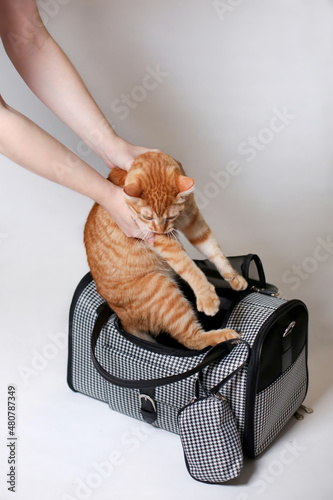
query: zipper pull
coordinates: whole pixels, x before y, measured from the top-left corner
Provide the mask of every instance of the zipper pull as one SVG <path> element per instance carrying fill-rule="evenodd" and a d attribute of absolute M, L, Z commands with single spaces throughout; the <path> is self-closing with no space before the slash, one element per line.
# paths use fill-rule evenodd
<path fill-rule="evenodd" d="M 226 397 L 222 396 L 219 392 L 215 393 L 214 392 L 213 396 L 220 401 L 228 401 Z"/>
<path fill-rule="evenodd" d="M 299 408 L 300 409 L 301 409 L 306 412 L 304 413 L 310 414 L 314 412 L 314 410 L 313 409 L 302 404 Z M 302 420 L 304 419 L 304 415 L 303 415 L 297 411 L 294 413 L 294 417 L 298 420 Z"/>
<path fill-rule="evenodd" d="M 308 407 L 302 404 L 300 407 L 301 408 L 308 414 L 311 414 L 315 411 L 310 407 Z"/>
<path fill-rule="evenodd" d="M 277 297 L 279 296 L 279 292 L 274 292 L 274 291 L 263 288 L 258 288 L 254 286 L 252 286 L 251 289 L 252 290 L 255 292 L 270 296 Z"/>

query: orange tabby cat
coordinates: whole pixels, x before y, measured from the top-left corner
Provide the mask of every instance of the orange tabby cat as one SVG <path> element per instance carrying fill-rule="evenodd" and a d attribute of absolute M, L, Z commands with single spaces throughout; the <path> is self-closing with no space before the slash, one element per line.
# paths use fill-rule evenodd
<path fill-rule="evenodd" d="M 246 281 L 232 268 L 198 209 L 192 193 L 194 184 L 193 179 L 186 177 L 180 164 L 166 154 L 157 152 L 147 152 L 137 157 L 129 172 L 114 167 L 107 179 L 124 189 L 127 203 L 147 229 L 155 233 L 154 245 L 141 240 L 127 237 L 118 227 L 107 211 L 98 204 L 93 205 L 85 226 L 84 238 L 90 269 L 99 293 L 118 316 L 125 331 L 141 337 L 151 339 L 162 331 L 167 332 L 179 342 L 191 349 L 201 349 L 238 336 L 232 329 L 222 329 L 205 332 L 198 321 L 190 303 L 179 289 L 174 278 L 176 272 L 187 282 L 195 293 L 197 309 L 212 317 L 219 310 L 219 299 L 212 284 L 208 282 L 204 274 L 193 262 L 175 236 L 176 230 L 181 231 L 193 245 L 207 257 L 235 290 L 244 290 L 247 285 Z"/>

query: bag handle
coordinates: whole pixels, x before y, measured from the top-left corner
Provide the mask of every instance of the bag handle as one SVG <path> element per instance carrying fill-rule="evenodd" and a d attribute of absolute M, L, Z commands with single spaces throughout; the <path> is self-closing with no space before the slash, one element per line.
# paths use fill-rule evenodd
<path fill-rule="evenodd" d="M 257 254 L 249 254 L 245 256 L 243 262 L 241 266 L 241 270 L 244 278 L 247 280 L 251 279 L 249 276 L 251 262 L 254 262 L 256 266 L 258 274 L 260 288 L 266 288 L 266 280 L 262 262 L 261 261 L 261 260 Z"/>
<path fill-rule="evenodd" d="M 231 256 L 227 257 L 232 267 L 242 274 L 243 277 L 248 281 L 254 280 L 257 281 L 256 278 L 250 278 L 250 271 L 251 263 L 253 262 L 256 268 L 258 276 L 258 283 L 260 288 L 266 288 L 266 280 L 263 265 L 259 256 L 256 254 L 249 253 L 251 254 L 236 256 Z M 223 281 L 223 279 L 216 270 L 216 267 L 207 259 L 202 260 L 194 260 L 197 266 L 205 273 L 207 278 L 209 279 L 209 277 L 216 278 L 216 276 Z"/>
<path fill-rule="evenodd" d="M 156 379 L 142 380 L 123 379 L 110 374 L 99 362 L 96 357 L 95 350 L 100 333 L 104 325 L 112 313 L 112 311 L 105 301 L 97 310 L 97 315 L 91 339 L 91 355 L 94 366 L 100 375 L 109 382 L 120 387 L 136 389 L 143 389 L 162 386 L 182 380 L 200 371 L 214 361 L 221 359 L 228 355 L 235 346 L 239 343 L 240 339 L 231 339 L 216 345 L 210 349 L 199 364 L 188 371 L 169 376 Z"/>

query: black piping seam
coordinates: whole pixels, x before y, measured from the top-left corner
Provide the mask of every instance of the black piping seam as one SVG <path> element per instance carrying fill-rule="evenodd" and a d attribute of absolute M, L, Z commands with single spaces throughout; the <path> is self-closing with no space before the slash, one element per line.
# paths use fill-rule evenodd
<path fill-rule="evenodd" d="M 81 280 L 77 286 L 75 291 L 73 297 L 70 308 L 69 315 L 69 320 L 68 343 L 68 353 L 67 376 L 67 383 L 71 390 L 75 392 L 80 392 L 75 389 L 73 384 L 72 367 L 72 332 L 73 318 L 76 304 L 82 292 L 93 279 L 89 271 Z"/>
<path fill-rule="evenodd" d="M 186 468 L 190 476 L 195 480 L 201 483 L 213 485 L 221 485 L 226 484 L 230 481 L 231 481 L 236 478 L 233 478 L 226 481 L 216 482 L 202 480 L 197 478 L 193 476 L 190 470 L 189 464 L 186 456 L 184 451 L 184 457 Z"/>

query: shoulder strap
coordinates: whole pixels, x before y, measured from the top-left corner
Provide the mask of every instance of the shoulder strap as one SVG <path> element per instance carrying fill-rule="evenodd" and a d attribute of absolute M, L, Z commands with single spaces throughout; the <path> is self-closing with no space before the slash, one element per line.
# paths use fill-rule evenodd
<path fill-rule="evenodd" d="M 203 380 L 203 372 L 202 368 L 199 372 L 196 385 L 196 396 L 199 397 L 199 388 L 201 388 L 208 397 L 209 394 L 213 395 L 217 394 L 224 385 L 229 381 L 245 366 L 249 359 L 251 353 L 251 349 L 250 344 L 246 341 L 242 339 L 235 339 L 233 342 L 234 346 L 237 345 L 245 345 L 247 350 L 247 354 L 245 358 L 240 365 L 222 380 L 217 384 L 208 390 L 204 387 Z"/>
<path fill-rule="evenodd" d="M 208 391 L 212 394 L 215 394 L 232 378 L 245 366 L 248 361 L 250 356 L 251 348 L 248 342 L 242 339 L 236 339 L 235 342 L 237 344 L 243 344 L 246 346 L 247 350 L 247 355 L 244 361 L 234 370 L 220 382 L 212 388 Z"/>

